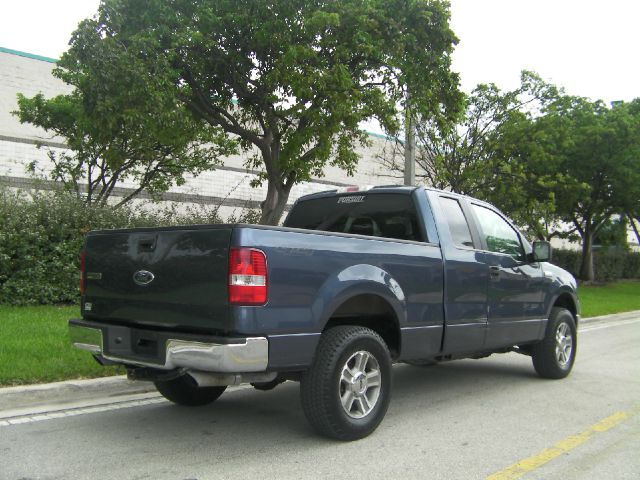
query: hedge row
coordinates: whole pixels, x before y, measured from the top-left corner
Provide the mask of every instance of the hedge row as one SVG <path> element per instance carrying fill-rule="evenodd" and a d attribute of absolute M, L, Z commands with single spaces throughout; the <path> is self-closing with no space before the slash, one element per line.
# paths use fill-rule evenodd
<path fill-rule="evenodd" d="M 28 194 L 18 191 L 0 189 L 0 304 L 11 304 L 16 305 L 74 303 L 78 302 L 79 254 L 87 231 L 95 229 L 124 228 L 189 224 L 220 223 L 216 208 L 207 207 L 193 208 L 184 213 L 177 213 L 175 209 L 167 209 L 146 213 L 127 207 L 116 209 L 105 207 L 87 207 L 74 196 L 63 192 L 37 192 Z M 253 214 L 236 220 L 247 222 L 254 220 Z"/>
<path fill-rule="evenodd" d="M 621 250 L 596 250 L 594 253 L 594 259 L 595 281 L 606 282 L 624 279 L 640 279 L 640 253 Z M 570 272 L 577 277 L 581 266 L 581 251 L 561 250 L 553 250 L 552 262 Z"/>

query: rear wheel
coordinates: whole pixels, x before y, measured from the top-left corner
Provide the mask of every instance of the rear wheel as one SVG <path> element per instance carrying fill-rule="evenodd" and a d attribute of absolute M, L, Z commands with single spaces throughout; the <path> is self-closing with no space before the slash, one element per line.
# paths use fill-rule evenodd
<path fill-rule="evenodd" d="M 159 393 L 171 402 L 185 406 L 201 406 L 209 404 L 213 402 L 219 398 L 225 390 L 227 386 L 205 387 L 199 387 L 193 378 L 187 374 L 167 381 L 155 381 L 154 384 Z"/>
<path fill-rule="evenodd" d="M 365 437 L 375 430 L 385 415 L 390 401 L 391 383 L 391 358 L 384 340 L 376 333 L 368 328 L 356 326 L 337 326 L 324 333 L 320 341 L 313 365 L 301 380 L 301 399 L 304 412 L 311 425 L 320 433 L 329 437 L 341 440 L 353 440 Z"/>
<path fill-rule="evenodd" d="M 534 368 L 539 375 L 545 378 L 558 379 L 566 377 L 572 369 L 575 359 L 577 343 L 576 327 L 573 315 L 567 309 L 554 307 L 551 313 L 547 326 L 545 338 L 540 342 L 531 347 L 531 352 Z"/>

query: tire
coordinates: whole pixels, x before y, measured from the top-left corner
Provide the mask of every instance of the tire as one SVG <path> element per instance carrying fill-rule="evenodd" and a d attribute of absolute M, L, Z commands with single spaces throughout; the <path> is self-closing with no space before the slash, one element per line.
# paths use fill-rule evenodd
<path fill-rule="evenodd" d="M 544 339 L 538 343 L 533 345 L 531 349 L 531 354 L 535 370 L 542 378 L 558 379 L 565 378 L 571 371 L 575 360 L 577 344 L 577 337 L 575 321 L 573 315 L 567 309 L 554 307 L 549 318 Z"/>
<path fill-rule="evenodd" d="M 384 418 L 389 404 L 391 392 L 391 359 L 387 345 L 379 335 L 370 329 L 358 326 L 337 326 L 325 332 L 321 337 L 312 366 L 301 378 L 301 403 L 306 417 L 313 428 L 321 434 L 331 438 L 346 441 L 360 439 L 372 433 Z"/>
<path fill-rule="evenodd" d="M 219 398 L 225 390 L 227 386 L 205 387 L 198 387 L 194 379 L 188 375 L 184 375 L 168 381 L 155 381 L 154 384 L 159 393 L 168 400 L 176 404 L 184 406 L 202 406 L 210 404 Z"/>

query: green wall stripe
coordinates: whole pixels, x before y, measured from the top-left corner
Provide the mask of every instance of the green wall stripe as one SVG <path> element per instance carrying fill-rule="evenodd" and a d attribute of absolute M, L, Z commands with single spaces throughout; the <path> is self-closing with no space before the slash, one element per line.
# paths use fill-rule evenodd
<path fill-rule="evenodd" d="M 15 50 L 2 47 L 0 47 L 0 53 L 6 53 L 33 59 L 47 62 L 52 63 L 56 63 L 59 61 L 53 58 L 37 55 L 25 52 Z"/>

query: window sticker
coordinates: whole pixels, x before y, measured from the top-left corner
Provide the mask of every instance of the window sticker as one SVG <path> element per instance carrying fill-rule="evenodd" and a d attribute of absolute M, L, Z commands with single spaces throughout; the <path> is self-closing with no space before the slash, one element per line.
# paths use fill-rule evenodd
<path fill-rule="evenodd" d="M 346 196 L 344 197 L 339 197 L 337 203 L 360 203 L 364 201 L 365 197 L 366 196 Z"/>

